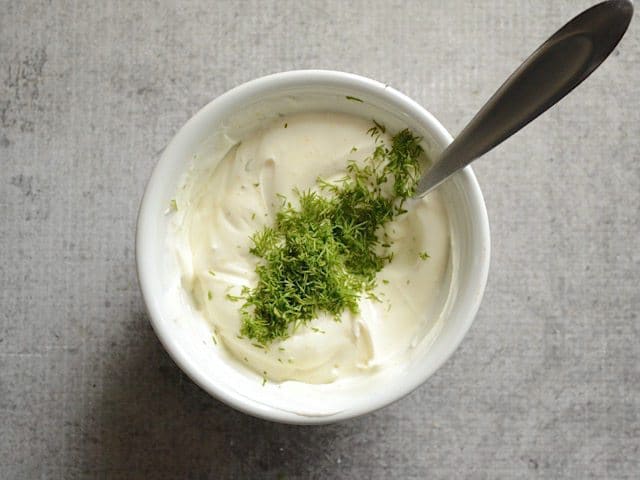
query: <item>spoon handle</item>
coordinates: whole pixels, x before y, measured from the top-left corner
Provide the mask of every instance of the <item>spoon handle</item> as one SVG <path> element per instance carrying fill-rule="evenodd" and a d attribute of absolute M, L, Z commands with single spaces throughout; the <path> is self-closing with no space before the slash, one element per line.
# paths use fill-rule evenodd
<path fill-rule="evenodd" d="M 437 186 L 457 170 L 461 169 L 515 133 L 563 98 L 591 74 L 613 50 L 625 33 L 633 14 L 633 3 L 628 0 L 610 0 L 595 5 L 574 18 L 546 41 L 508 78 L 457 137 L 444 151 L 438 160 L 423 176 L 418 185 L 416 196 L 422 196 Z"/>

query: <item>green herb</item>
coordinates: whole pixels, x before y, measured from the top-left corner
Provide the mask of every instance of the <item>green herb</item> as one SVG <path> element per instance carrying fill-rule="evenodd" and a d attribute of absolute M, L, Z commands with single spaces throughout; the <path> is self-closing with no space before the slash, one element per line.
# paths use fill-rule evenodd
<path fill-rule="evenodd" d="M 420 252 L 419 255 L 420 259 L 425 260 L 426 260 L 431 257 L 430 256 L 427 252 L 423 251 L 424 252 Z"/>
<path fill-rule="evenodd" d="M 373 292 L 376 285 L 375 275 L 394 257 L 382 244 L 380 238 L 387 223 L 405 211 L 403 207 L 405 200 L 414 194 L 420 171 L 419 159 L 423 152 L 418 139 L 408 130 L 403 130 L 393 137 L 390 147 L 379 141 L 373 154 L 360 165 L 350 161 L 347 168 L 347 176 L 337 183 L 319 182 L 320 192 L 296 190 L 299 206 L 295 207 L 284 196 L 273 226 L 264 228 L 252 236 L 253 246 L 249 251 L 261 259 L 255 271 L 258 275 L 258 284 L 252 289 L 244 287 L 240 297 L 226 296 L 233 301 L 243 299 L 241 334 L 265 346 L 276 339 L 284 339 L 322 312 L 329 313 L 337 322 L 344 311 L 358 313 L 358 299 L 363 293 L 379 301 Z M 369 133 L 377 138 L 386 131 L 384 126 L 375 122 Z"/>
<path fill-rule="evenodd" d="M 285 130 L 288 126 L 288 123 L 285 123 L 284 126 Z"/>
<path fill-rule="evenodd" d="M 353 146 L 350 152 L 351 153 L 357 152 L 358 148 L 357 150 L 357 147 Z"/>
<path fill-rule="evenodd" d="M 385 279 L 382 280 L 383 284 L 389 284 L 389 280 Z"/>
<path fill-rule="evenodd" d="M 216 338 L 215 335 L 212 335 L 212 339 L 215 345 L 219 344 L 218 343 Z"/>
<path fill-rule="evenodd" d="M 208 294 L 208 300 L 212 300 L 213 296 L 211 291 L 209 289 Z"/>
<path fill-rule="evenodd" d="M 255 219 L 256 215 L 255 211 L 254 213 L 253 211 L 251 218 L 253 220 Z"/>
<path fill-rule="evenodd" d="M 169 203 L 169 207 L 170 211 L 177 211 L 178 209 L 176 199 L 171 199 Z"/>
<path fill-rule="evenodd" d="M 210 270 L 208 272 L 211 276 L 215 276 L 216 275 L 214 271 Z"/>
<path fill-rule="evenodd" d="M 373 120 L 373 122 L 375 126 L 381 133 L 386 133 L 386 127 L 383 125 L 379 123 L 375 120 Z"/>
<path fill-rule="evenodd" d="M 260 186 L 260 183 L 258 182 L 254 183 L 253 182 L 253 186 L 256 187 L 256 188 Z"/>
<path fill-rule="evenodd" d="M 346 99 L 349 100 L 355 101 L 357 102 L 364 103 L 362 99 L 352 96 L 346 96 Z"/>
<path fill-rule="evenodd" d="M 368 292 L 367 294 L 367 298 L 371 300 L 375 301 L 379 303 L 381 303 L 381 299 L 376 295 L 372 292 Z"/>
<path fill-rule="evenodd" d="M 243 297 L 239 296 L 232 295 L 230 294 L 226 294 L 226 296 L 230 301 L 235 302 L 239 301 L 243 299 Z"/>

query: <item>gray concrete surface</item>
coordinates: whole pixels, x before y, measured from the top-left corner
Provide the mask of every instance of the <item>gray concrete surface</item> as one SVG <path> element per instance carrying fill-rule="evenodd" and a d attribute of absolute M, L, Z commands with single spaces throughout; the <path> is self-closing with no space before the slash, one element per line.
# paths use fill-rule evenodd
<path fill-rule="evenodd" d="M 591 1 L 423 1 L 311 2 L 6 1 L 0 5 L 0 479 L 74 478 L 370 478 L 640 478 L 640 205 L 639 18 L 610 60 L 571 97 L 477 164 L 476 171 L 485 193 L 493 234 L 492 268 L 485 299 L 473 328 L 455 355 L 428 383 L 403 400 L 369 416 L 331 426 L 308 428 L 272 424 L 240 414 L 207 396 L 178 370 L 152 334 L 137 285 L 134 264 L 134 227 L 140 196 L 159 152 L 182 123 L 204 104 L 236 84 L 267 73 L 298 68 L 330 68 L 360 73 L 391 84 L 426 106 L 455 134 L 499 84 L 536 45 Z"/>

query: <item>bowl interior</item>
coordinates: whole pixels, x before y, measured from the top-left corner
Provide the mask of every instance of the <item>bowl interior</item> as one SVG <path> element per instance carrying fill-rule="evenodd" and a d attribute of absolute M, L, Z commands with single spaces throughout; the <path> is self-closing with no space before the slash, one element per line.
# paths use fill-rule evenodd
<path fill-rule="evenodd" d="M 482 195 L 471 169 L 465 169 L 439 188 L 446 204 L 452 238 L 450 287 L 438 333 L 430 344 L 423 342 L 407 364 L 402 364 L 354 381 L 315 385 L 292 382 L 262 384 L 259 377 L 238 364 L 212 342 L 210 327 L 194 312 L 185 308 L 173 255 L 167 242 L 168 224 L 166 209 L 177 188 L 179 180 L 192 163 L 204 158 L 229 135 L 238 139 L 278 115 L 315 111 L 332 111 L 353 114 L 383 123 L 393 132 L 408 127 L 423 138 L 423 146 L 430 157 L 436 156 L 452 139 L 445 129 L 424 109 L 392 88 L 371 80 L 344 73 L 320 71 L 301 71 L 274 75 L 250 82 L 226 93 L 206 106 L 183 127 L 165 150 L 147 186 L 139 214 L 136 250 L 140 283 L 154 329 L 164 346 L 181 368 L 204 389 L 226 403 L 247 413 L 272 420 L 294 423 L 325 423 L 362 414 L 383 406 L 405 395 L 422 383 L 451 355 L 472 323 L 483 293 L 489 264 L 489 238 L 488 223 Z"/>

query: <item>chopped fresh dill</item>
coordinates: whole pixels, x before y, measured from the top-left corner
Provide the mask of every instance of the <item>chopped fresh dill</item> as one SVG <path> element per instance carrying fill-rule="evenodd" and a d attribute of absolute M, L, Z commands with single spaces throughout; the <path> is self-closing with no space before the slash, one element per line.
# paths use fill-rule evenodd
<path fill-rule="evenodd" d="M 251 218 L 253 221 L 256 217 L 256 214 L 257 213 L 253 212 Z"/>
<path fill-rule="evenodd" d="M 358 150 L 357 147 L 353 146 L 351 149 L 350 153 L 358 152 L 356 151 Z"/>
<path fill-rule="evenodd" d="M 383 133 L 387 132 L 386 131 L 386 127 L 383 125 L 379 123 L 374 119 L 373 122 L 375 126 L 378 129 Z"/>
<path fill-rule="evenodd" d="M 216 338 L 215 335 L 212 335 L 212 339 L 215 345 L 219 344 L 218 343 Z"/>
<path fill-rule="evenodd" d="M 174 212 L 178 210 L 176 199 L 171 199 L 169 203 L 169 210 Z"/>
<path fill-rule="evenodd" d="M 367 298 L 376 302 L 381 303 L 381 299 L 374 293 L 371 291 L 367 293 Z"/>
<path fill-rule="evenodd" d="M 425 251 L 419 253 L 419 258 L 422 260 L 427 260 L 431 256 Z"/>
<path fill-rule="evenodd" d="M 214 276 L 216 275 L 214 271 L 212 270 L 210 270 L 208 271 L 209 275 Z"/>
<path fill-rule="evenodd" d="M 259 188 L 260 184 L 259 182 L 255 182 L 254 184 L 253 182 L 253 186 L 257 188 L 258 186 Z"/>
<path fill-rule="evenodd" d="M 262 386 L 265 386 L 266 382 L 267 384 L 268 375 L 266 371 L 263 371 L 262 384 Z"/>
<path fill-rule="evenodd" d="M 338 321 L 345 311 L 357 314 L 359 297 L 364 293 L 370 298 L 381 301 L 373 292 L 376 285 L 376 275 L 393 257 L 389 243 L 381 241 L 385 226 L 395 217 L 405 212 L 402 205 L 414 194 L 420 172 L 419 160 L 423 152 L 418 139 L 407 128 L 393 136 L 390 146 L 381 141 L 379 136 L 387 130 L 375 121 L 369 132 L 376 140 L 376 149 L 361 165 L 352 161 L 348 164 L 346 177 L 336 183 L 318 181 L 320 190 L 295 191 L 299 205 L 295 206 L 280 194 L 282 202 L 273 226 L 263 228 L 252 236 L 253 246 L 249 251 L 260 259 L 257 267 L 258 283 L 254 288 L 243 287 L 240 298 L 227 294 L 231 301 L 244 300 L 241 310 L 241 335 L 265 346 L 277 339 L 284 339 L 322 312 L 328 314 Z"/>
<path fill-rule="evenodd" d="M 389 280 L 385 279 L 382 280 L 383 284 L 389 284 Z"/>
<path fill-rule="evenodd" d="M 213 296 L 212 292 L 209 290 L 207 295 L 208 299 L 208 300 L 212 300 Z"/>
<path fill-rule="evenodd" d="M 285 130 L 288 126 L 288 123 L 285 123 L 284 126 Z"/>
<path fill-rule="evenodd" d="M 364 103 L 363 100 L 357 97 L 347 95 L 345 98 L 348 100 L 354 101 L 362 103 Z"/>

